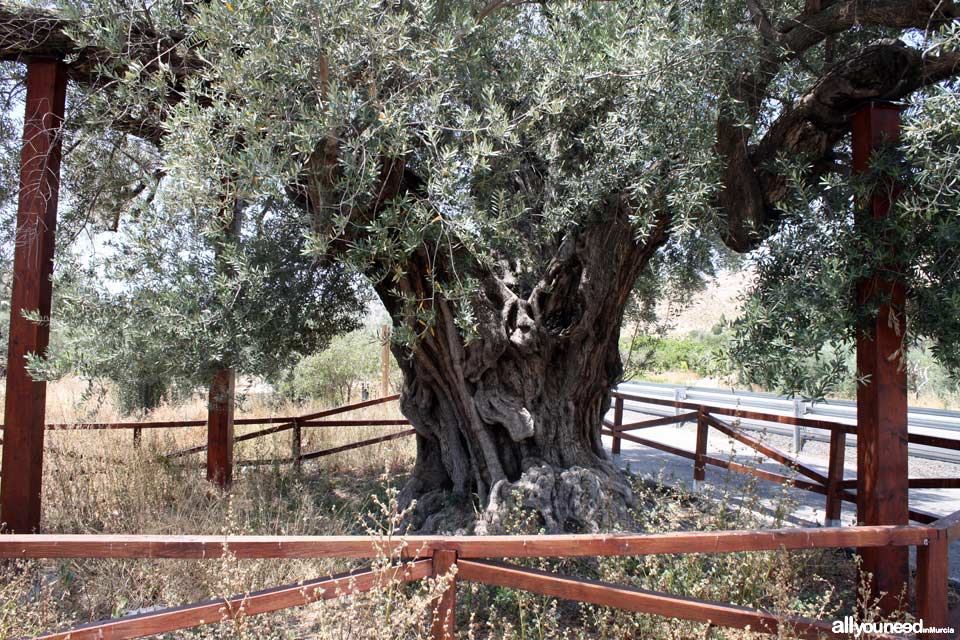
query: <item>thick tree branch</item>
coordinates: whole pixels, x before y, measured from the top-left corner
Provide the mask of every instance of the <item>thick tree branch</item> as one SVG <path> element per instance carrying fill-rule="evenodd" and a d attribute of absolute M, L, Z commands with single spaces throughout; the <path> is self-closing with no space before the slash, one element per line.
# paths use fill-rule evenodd
<path fill-rule="evenodd" d="M 831 35 L 840 34 L 856 26 L 880 26 L 899 29 L 915 28 L 924 30 L 937 27 L 960 18 L 960 8 L 950 0 L 849 0 L 845 2 L 825 2 L 808 5 L 804 12 L 786 22 L 779 30 L 777 41 L 789 57 L 798 56 Z"/>
<path fill-rule="evenodd" d="M 718 131 L 718 148 L 728 160 L 720 203 L 727 216 L 726 243 L 739 252 L 753 249 L 771 230 L 771 226 L 779 217 L 775 204 L 785 196 L 785 179 L 769 168 L 779 154 L 809 158 L 815 178 L 833 169 L 833 148 L 849 129 L 849 120 L 854 111 L 871 101 L 892 101 L 901 100 L 920 88 L 960 75 L 960 53 L 951 50 L 927 56 L 897 40 L 886 40 L 867 47 L 858 54 L 832 68 L 775 121 L 757 145 L 747 149 L 747 131 L 722 123 Z"/>
<path fill-rule="evenodd" d="M 766 50 L 757 61 L 737 74 L 728 89 L 730 104 L 739 105 L 739 115 L 725 109 L 718 118 L 716 149 L 725 162 L 724 188 L 719 199 L 720 207 L 727 217 L 726 242 L 734 250 L 745 251 L 755 247 L 778 216 L 773 204 L 782 196 L 783 182 L 774 175 L 757 170 L 781 151 L 800 151 L 815 154 L 815 162 L 821 173 L 831 165 L 831 149 L 840 136 L 837 128 L 845 126 L 851 110 L 870 99 L 901 99 L 918 88 L 957 74 L 950 57 L 925 61 L 916 57 L 890 69 L 894 55 L 884 56 L 878 50 L 868 50 L 835 68 L 793 107 L 787 109 L 761 144 L 761 150 L 749 150 L 747 146 L 753 130 L 741 122 L 756 123 L 772 83 L 784 65 L 826 39 L 863 24 L 898 29 L 912 28 L 929 29 L 960 19 L 960 8 L 951 0 L 808 0 L 803 12 L 776 29 L 760 0 L 748 0 L 748 9 L 764 40 Z M 908 82 L 892 88 L 887 72 L 894 78 L 903 78 L 905 74 L 916 73 L 920 81 L 907 91 Z M 818 103 L 832 105 L 828 114 L 817 108 Z M 851 91 L 850 100 L 842 99 L 844 88 Z M 879 82 L 871 91 L 869 82 Z"/>

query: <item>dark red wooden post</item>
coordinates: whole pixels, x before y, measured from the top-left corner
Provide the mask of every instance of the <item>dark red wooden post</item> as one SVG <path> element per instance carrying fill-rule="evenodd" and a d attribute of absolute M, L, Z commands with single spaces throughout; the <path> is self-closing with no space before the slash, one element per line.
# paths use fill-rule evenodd
<path fill-rule="evenodd" d="M 905 325 L 905 291 L 902 283 L 875 276 L 858 285 L 857 301 L 861 306 L 880 303 L 878 314 L 869 326 L 861 328 L 857 342 L 857 362 L 859 375 L 867 378 L 866 384 L 858 385 L 857 398 L 857 501 L 859 522 L 866 525 L 904 525 L 908 523 L 907 380 L 901 341 Z M 868 170 L 872 153 L 880 147 L 897 142 L 900 134 L 900 107 L 892 104 L 872 103 L 856 112 L 853 119 L 853 172 L 864 172 Z M 863 570 L 873 575 L 872 587 L 875 594 L 886 593 L 879 604 L 884 612 L 891 612 L 901 606 L 900 598 L 907 582 L 907 547 L 878 547 L 860 550 L 863 560 Z M 894 184 L 879 185 L 870 198 L 868 206 L 858 205 L 855 222 L 862 226 L 870 220 L 887 217 L 897 190 Z"/>
<path fill-rule="evenodd" d="M 215 374 L 209 390 L 207 449 L 207 479 L 225 489 L 232 483 L 234 432 L 234 403 L 236 375 L 234 369 L 226 368 Z"/>
<path fill-rule="evenodd" d="M 617 436 L 623 423 L 623 417 L 624 403 L 623 398 L 619 396 L 615 398 L 614 411 L 613 432 L 615 434 L 612 441 L 612 455 L 620 455 L 621 451 L 621 438 Z"/>
<path fill-rule="evenodd" d="M 61 152 L 60 128 L 63 120 L 67 79 L 63 62 L 51 58 L 28 61 L 26 81 L 27 88 L 14 261 L 6 386 L 4 440 L 0 489 L 0 521 L 5 522 L 7 532 L 30 533 L 39 530 L 41 515 L 41 494 L 46 385 L 31 378 L 25 367 L 27 353 L 43 354 L 48 344 L 49 322 L 33 323 L 23 317 L 23 311 L 35 312 L 44 318 L 49 318 L 51 309 L 52 281 Z"/>
<path fill-rule="evenodd" d="M 846 433 L 838 429 L 831 430 L 828 466 L 828 480 L 826 488 L 825 526 L 841 526 L 842 500 L 838 483 L 844 480 L 844 472 L 846 437 Z"/>
<path fill-rule="evenodd" d="M 456 581 L 455 574 L 434 607 L 432 629 L 432 640 L 454 640 L 455 636 Z M 432 576 L 437 578 L 448 575 L 457 562 L 457 552 L 453 550 L 435 550 L 432 559 L 433 567 Z"/>
<path fill-rule="evenodd" d="M 916 600 L 917 604 L 917 618 L 922 620 L 926 628 L 942 628 L 948 626 L 948 537 L 941 531 L 941 537 L 930 539 L 927 545 L 917 546 Z M 944 635 L 931 633 L 921 637 L 933 639 Z"/>

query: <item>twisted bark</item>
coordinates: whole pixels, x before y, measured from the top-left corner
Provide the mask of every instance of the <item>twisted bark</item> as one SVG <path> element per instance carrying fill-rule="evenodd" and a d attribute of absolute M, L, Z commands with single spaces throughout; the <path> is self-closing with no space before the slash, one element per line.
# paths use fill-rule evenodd
<path fill-rule="evenodd" d="M 568 233 L 537 285 L 527 296 L 517 295 L 504 275 L 487 274 L 475 301 L 480 331 L 479 337 L 468 341 L 456 325 L 454 304 L 435 292 L 423 289 L 427 252 L 419 252 L 407 267 L 404 282 L 382 282 L 377 289 L 395 319 L 403 316 L 396 290 L 420 300 L 433 300 L 438 321 L 413 347 L 393 346 L 404 375 L 401 407 L 417 431 L 417 463 L 402 498 L 419 500 L 414 525 L 421 530 L 449 529 L 468 524 L 474 514 L 474 495 L 484 511 L 479 528 L 497 531 L 509 506 L 521 506 L 539 513 L 548 531 L 593 530 L 613 524 L 624 515 L 631 492 L 602 448 L 599 430 L 610 392 L 622 373 L 618 342 L 623 312 L 635 278 L 667 236 L 668 218 L 661 217 L 647 240 L 639 243 L 627 216 L 627 205 L 618 199 L 602 217 L 580 231 Z"/>

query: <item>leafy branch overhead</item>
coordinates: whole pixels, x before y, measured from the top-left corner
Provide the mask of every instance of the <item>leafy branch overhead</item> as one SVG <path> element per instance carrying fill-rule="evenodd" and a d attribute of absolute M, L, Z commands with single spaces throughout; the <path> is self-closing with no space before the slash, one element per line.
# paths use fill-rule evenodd
<path fill-rule="evenodd" d="M 629 493 L 602 451 L 597 425 L 610 387 L 623 373 L 616 340 L 628 304 L 635 293 L 643 311 L 674 282 L 688 287 L 714 268 L 728 250 L 751 254 L 759 279 L 736 341 L 742 361 L 760 366 L 749 375 L 777 384 L 790 382 L 797 362 L 765 356 L 808 353 L 828 339 L 842 341 L 858 320 L 849 294 L 853 281 L 882 264 L 875 236 L 851 229 L 855 185 L 848 178 L 850 116 L 872 100 L 910 100 L 905 163 L 877 159 L 875 174 L 894 172 L 909 186 L 888 233 L 900 233 L 902 276 L 910 288 L 910 337 L 927 336 L 944 359 L 960 366 L 960 284 L 956 275 L 958 132 L 956 78 L 960 71 L 960 11 L 954 3 L 905 0 L 731 0 L 502 2 L 299 0 L 188 3 L 164 0 L 132 8 L 114 0 L 51 9 L 5 4 L 0 7 L 0 58 L 10 61 L 34 55 L 63 55 L 75 85 L 69 126 L 78 140 L 98 141 L 117 132 L 139 138 L 156 153 L 135 175 L 160 179 L 147 210 L 190 212 L 198 221 L 214 218 L 229 183 L 230 197 L 252 208 L 280 201 L 307 236 L 303 249 L 320 264 L 343 264 L 367 276 L 393 319 L 397 362 L 404 375 L 403 408 L 418 432 L 418 464 L 403 497 L 420 497 L 422 524 L 428 529 L 448 503 L 436 492 L 475 495 L 494 512 L 517 490 L 553 486 L 534 500 L 549 528 L 594 527 L 601 511 L 572 485 L 593 487 L 608 498 Z"/>

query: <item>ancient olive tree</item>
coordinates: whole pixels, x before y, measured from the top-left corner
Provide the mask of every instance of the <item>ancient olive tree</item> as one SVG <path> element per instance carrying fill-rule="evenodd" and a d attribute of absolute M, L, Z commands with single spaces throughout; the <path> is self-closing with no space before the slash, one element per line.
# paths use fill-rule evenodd
<path fill-rule="evenodd" d="M 99 0 L 54 11 L 6 6 L 0 15 L 0 53 L 5 57 L 65 54 L 79 102 L 72 125 L 93 138 L 112 130 L 153 142 L 161 150 L 159 163 L 175 197 L 215 207 L 226 177 L 237 197 L 249 202 L 285 198 L 308 215 L 309 252 L 320 258 L 349 264 L 367 276 L 393 318 L 398 338 L 393 347 L 404 374 L 402 409 L 417 429 L 417 463 L 403 496 L 418 499 L 417 524 L 425 529 L 456 525 L 455 514 L 482 508 L 488 524 L 513 499 L 540 512 L 548 530 L 592 528 L 615 520 L 629 502 L 629 490 L 602 449 L 599 430 L 610 388 L 622 373 L 617 341 L 625 306 L 639 278 L 648 294 L 674 273 L 709 269 L 714 239 L 739 252 L 750 251 L 799 220 L 815 219 L 844 169 L 850 114 L 870 100 L 898 100 L 944 83 L 960 72 L 954 4 L 910 0 L 760 1 L 468 2 L 422 0 L 364 3 L 351 0 L 156 2 L 134 9 L 121 2 Z"/>

